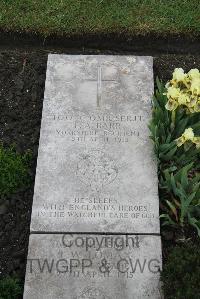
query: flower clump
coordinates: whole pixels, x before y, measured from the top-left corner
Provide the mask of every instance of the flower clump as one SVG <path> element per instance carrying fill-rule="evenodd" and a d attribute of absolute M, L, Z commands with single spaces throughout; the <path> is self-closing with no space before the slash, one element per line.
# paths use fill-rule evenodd
<path fill-rule="evenodd" d="M 167 95 L 168 101 L 166 105 L 166 109 L 171 111 L 175 111 L 180 106 L 186 109 L 187 113 L 191 113 L 200 112 L 200 73 L 198 69 L 191 69 L 188 73 L 184 73 L 184 70 L 181 68 L 176 68 L 174 71 L 172 80 L 171 80 L 166 84 L 167 92 L 164 94 Z"/>
<path fill-rule="evenodd" d="M 196 148 L 200 148 L 200 137 L 195 137 L 194 133 L 192 128 L 189 128 L 185 130 L 185 131 L 182 135 L 182 136 L 177 139 L 176 138 L 177 146 L 179 147 L 186 143 L 192 143 L 196 145 Z"/>

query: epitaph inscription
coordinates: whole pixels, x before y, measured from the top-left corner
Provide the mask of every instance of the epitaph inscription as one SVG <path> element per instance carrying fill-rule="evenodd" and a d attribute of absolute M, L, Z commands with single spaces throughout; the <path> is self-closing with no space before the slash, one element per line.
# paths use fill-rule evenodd
<path fill-rule="evenodd" d="M 148 125 L 151 115 L 151 99 L 153 91 L 152 57 L 106 56 L 91 56 L 49 55 L 48 62 L 40 140 L 32 215 L 31 231 L 46 232 L 101 232 L 134 233 L 159 233 L 159 215 L 156 164 L 150 139 Z"/>
<path fill-rule="evenodd" d="M 162 265 L 161 256 L 161 245 L 159 236 L 121 235 L 101 235 L 69 234 L 43 235 L 38 234 L 30 236 L 30 240 L 29 253 L 27 262 L 26 281 L 24 295 L 24 299 L 34 299 L 38 298 L 47 299 L 53 299 L 57 298 L 62 299 L 112 299 L 110 298 L 120 299 L 124 298 L 129 299 L 161 299 L 159 280 Z"/>

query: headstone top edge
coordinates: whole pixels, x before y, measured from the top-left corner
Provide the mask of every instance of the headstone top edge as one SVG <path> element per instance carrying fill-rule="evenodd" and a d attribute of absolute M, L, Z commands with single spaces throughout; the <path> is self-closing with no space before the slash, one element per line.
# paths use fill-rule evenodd
<path fill-rule="evenodd" d="M 52 58 L 59 57 L 63 57 L 80 58 L 88 57 L 95 58 L 101 57 L 104 58 L 109 57 L 114 58 L 125 57 L 123 58 L 131 57 L 135 58 L 138 57 L 143 59 L 150 60 L 152 63 L 153 65 L 153 56 L 147 55 L 114 55 L 98 54 L 100 55 L 94 54 L 59 54 L 55 53 L 57 54 L 48 54 L 48 60 L 49 62 Z"/>

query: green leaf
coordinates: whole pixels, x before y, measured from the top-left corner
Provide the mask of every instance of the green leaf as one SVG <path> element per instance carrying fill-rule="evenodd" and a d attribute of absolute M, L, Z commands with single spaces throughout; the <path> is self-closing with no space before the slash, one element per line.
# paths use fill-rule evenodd
<path fill-rule="evenodd" d="M 198 220 L 195 218 L 190 216 L 190 214 L 188 214 L 188 220 L 191 225 L 196 228 L 199 238 L 200 236 L 200 220 Z"/>
<path fill-rule="evenodd" d="M 181 179 L 183 175 L 188 173 L 188 171 L 192 169 L 194 163 L 192 161 L 191 163 L 181 168 L 175 175 L 175 180 L 177 181 L 181 181 Z"/>
<path fill-rule="evenodd" d="M 173 226 L 177 224 L 171 219 L 171 217 L 167 214 L 161 214 L 160 217 L 160 219 L 165 219 L 165 221 L 161 223 L 162 225 L 163 226 L 168 225 L 172 225 Z"/>
<path fill-rule="evenodd" d="M 178 216 L 176 207 L 170 202 L 167 200 L 166 201 L 166 202 L 170 208 L 172 212 L 175 216 L 177 223 L 178 221 Z"/>
<path fill-rule="evenodd" d="M 167 161 L 171 160 L 174 155 L 175 154 L 177 150 L 177 146 L 176 146 L 173 148 L 166 154 L 161 153 L 159 156 L 161 158 L 165 161 Z"/>

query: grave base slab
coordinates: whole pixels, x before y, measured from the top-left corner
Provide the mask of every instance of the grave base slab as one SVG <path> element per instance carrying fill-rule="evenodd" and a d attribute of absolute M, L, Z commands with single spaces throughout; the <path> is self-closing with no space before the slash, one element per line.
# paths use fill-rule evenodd
<path fill-rule="evenodd" d="M 29 252 L 28 256 L 26 278 L 24 294 L 24 299 L 87 299 L 120 299 L 124 298 L 129 299 L 158 299 L 162 298 L 159 282 L 160 270 L 162 266 L 161 251 L 161 241 L 159 236 L 135 235 L 99 235 L 95 234 L 91 235 L 79 234 L 35 234 L 30 236 Z"/>

